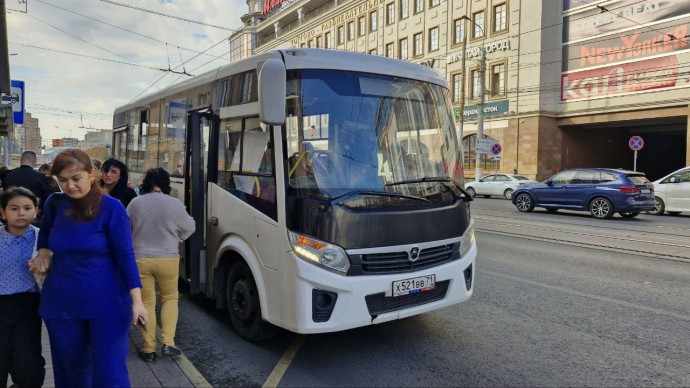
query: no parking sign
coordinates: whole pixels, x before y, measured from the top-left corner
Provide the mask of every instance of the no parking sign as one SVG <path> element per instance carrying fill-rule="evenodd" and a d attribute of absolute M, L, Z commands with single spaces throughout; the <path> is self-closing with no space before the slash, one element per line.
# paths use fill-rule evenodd
<path fill-rule="evenodd" d="M 637 171 L 636 170 L 637 152 L 643 148 L 644 144 L 644 140 L 639 136 L 632 136 L 629 140 L 629 145 L 630 149 L 634 151 L 634 166 L 633 171 Z"/>

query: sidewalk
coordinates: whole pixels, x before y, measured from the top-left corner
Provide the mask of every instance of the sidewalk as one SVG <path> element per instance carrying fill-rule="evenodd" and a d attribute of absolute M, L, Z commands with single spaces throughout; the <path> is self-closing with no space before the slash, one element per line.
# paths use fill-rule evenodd
<path fill-rule="evenodd" d="M 193 387 L 206 388 L 211 386 L 184 355 L 175 358 L 161 356 L 159 352 L 156 362 L 146 363 L 138 357 L 137 347 L 141 342 L 141 333 L 132 325 L 129 335 L 129 352 L 127 358 L 127 365 L 131 384 L 133 388 L 146 387 L 184 387 L 189 388 Z M 46 374 L 44 387 L 55 387 L 53 371 L 47 330 L 44 325 L 42 333 L 43 356 L 46 361 Z M 11 379 L 8 386 L 12 384 Z"/>

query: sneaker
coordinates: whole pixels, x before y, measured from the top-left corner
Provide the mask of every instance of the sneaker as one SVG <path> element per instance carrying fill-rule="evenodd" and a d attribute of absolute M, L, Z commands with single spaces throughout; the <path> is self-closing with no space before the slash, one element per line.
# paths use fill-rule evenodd
<path fill-rule="evenodd" d="M 139 357 L 146 362 L 155 362 L 156 358 L 156 353 L 154 352 L 145 352 L 142 350 L 141 349 L 138 353 Z"/>
<path fill-rule="evenodd" d="M 161 349 L 161 354 L 165 356 L 177 356 L 181 355 L 181 351 L 178 349 L 172 346 L 167 345 L 163 345 Z"/>

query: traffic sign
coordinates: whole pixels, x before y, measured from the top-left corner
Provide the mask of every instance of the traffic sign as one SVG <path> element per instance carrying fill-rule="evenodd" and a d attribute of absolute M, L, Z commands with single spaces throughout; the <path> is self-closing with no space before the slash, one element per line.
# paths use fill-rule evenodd
<path fill-rule="evenodd" d="M 492 147 L 497 144 L 498 144 L 496 140 L 494 139 L 486 138 L 482 138 L 484 139 L 476 139 L 476 152 L 479 154 L 492 154 Z"/>
<path fill-rule="evenodd" d="M 631 150 L 636 151 L 640 150 L 643 148 L 644 144 L 642 137 L 638 136 L 632 136 L 629 140 L 629 146 Z"/>
<path fill-rule="evenodd" d="M 11 80 L 11 94 L 17 96 L 18 100 L 12 104 L 12 108 L 14 119 L 13 118 L 14 124 L 24 124 L 24 110 L 25 106 L 24 89 L 24 81 Z"/>
<path fill-rule="evenodd" d="M 493 155 L 497 155 L 501 154 L 502 150 L 502 149 L 501 145 L 497 143 L 498 144 L 493 144 L 491 148 L 491 151 Z"/>

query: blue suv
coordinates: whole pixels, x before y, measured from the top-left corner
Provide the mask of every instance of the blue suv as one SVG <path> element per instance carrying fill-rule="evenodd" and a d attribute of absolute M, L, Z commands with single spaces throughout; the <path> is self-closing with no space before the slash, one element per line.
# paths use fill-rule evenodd
<path fill-rule="evenodd" d="M 601 219 L 610 218 L 617 212 L 624 218 L 634 218 L 643 211 L 653 210 L 655 205 L 654 196 L 654 186 L 643 173 L 618 169 L 585 168 L 566 170 L 558 173 L 541 183 L 527 184 L 518 187 L 513 194 L 511 200 L 520 212 L 530 212 L 536 207 L 542 207 L 551 212 L 555 212 L 559 209 L 589 211 L 593 217 Z"/>

